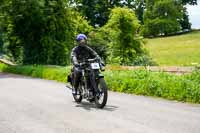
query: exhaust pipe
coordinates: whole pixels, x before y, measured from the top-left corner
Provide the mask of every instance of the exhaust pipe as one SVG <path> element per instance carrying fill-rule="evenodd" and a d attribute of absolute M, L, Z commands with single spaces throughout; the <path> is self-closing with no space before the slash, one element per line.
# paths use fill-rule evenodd
<path fill-rule="evenodd" d="M 73 89 L 71 85 L 69 84 L 67 84 L 66 87 L 71 90 Z"/>

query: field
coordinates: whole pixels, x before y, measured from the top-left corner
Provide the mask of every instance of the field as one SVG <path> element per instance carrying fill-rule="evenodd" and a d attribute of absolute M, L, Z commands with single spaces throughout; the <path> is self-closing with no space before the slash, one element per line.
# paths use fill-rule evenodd
<path fill-rule="evenodd" d="M 150 56 L 161 66 L 191 66 L 195 63 L 196 63 L 200 64 L 200 31 L 195 31 L 187 34 L 169 37 L 161 38 L 147 39 L 147 43 L 146 46 L 150 53 Z"/>

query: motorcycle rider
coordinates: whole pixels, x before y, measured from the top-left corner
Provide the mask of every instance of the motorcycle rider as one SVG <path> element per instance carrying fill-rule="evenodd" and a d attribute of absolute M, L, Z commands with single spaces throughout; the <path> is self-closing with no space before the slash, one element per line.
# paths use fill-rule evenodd
<path fill-rule="evenodd" d="M 80 63 L 87 59 L 91 59 L 96 58 L 100 60 L 103 65 L 104 65 L 104 64 L 101 59 L 99 55 L 91 48 L 87 45 L 87 36 L 83 34 L 78 34 L 80 35 L 77 35 L 76 39 L 77 43 L 77 47 L 76 45 L 72 50 L 71 55 L 71 60 L 74 66 L 73 68 L 72 81 L 74 88 L 72 91 L 73 94 L 76 95 L 77 95 L 77 90 L 79 86 L 79 84 L 81 77 L 81 72 Z M 92 92 L 91 87 L 90 89 L 90 95 L 93 95 L 91 94 Z"/>

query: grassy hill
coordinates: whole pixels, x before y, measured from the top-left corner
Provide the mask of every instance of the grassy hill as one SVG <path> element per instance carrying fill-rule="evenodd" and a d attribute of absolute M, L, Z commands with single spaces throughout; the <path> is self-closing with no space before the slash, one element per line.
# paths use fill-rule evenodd
<path fill-rule="evenodd" d="M 195 31 L 187 34 L 169 37 L 160 38 L 148 39 L 147 38 L 147 42 L 146 46 L 149 51 L 151 56 L 159 65 L 164 66 L 190 66 L 193 64 L 191 63 L 196 63 L 200 64 L 200 31 Z"/>

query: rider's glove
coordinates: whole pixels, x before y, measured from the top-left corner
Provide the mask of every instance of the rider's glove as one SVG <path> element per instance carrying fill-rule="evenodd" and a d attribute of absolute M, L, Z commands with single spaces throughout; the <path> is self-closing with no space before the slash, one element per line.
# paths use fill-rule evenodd
<path fill-rule="evenodd" d="M 103 67 L 105 67 L 105 63 L 101 60 L 100 62 Z"/>
<path fill-rule="evenodd" d="M 78 62 L 78 61 L 75 60 L 74 62 L 74 66 L 77 67 L 81 66 L 80 65 Z"/>
<path fill-rule="evenodd" d="M 99 61 L 102 66 L 105 66 L 105 64 L 102 59 L 101 59 L 99 55 L 97 55 L 96 59 Z"/>

